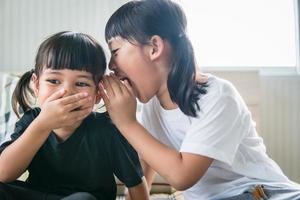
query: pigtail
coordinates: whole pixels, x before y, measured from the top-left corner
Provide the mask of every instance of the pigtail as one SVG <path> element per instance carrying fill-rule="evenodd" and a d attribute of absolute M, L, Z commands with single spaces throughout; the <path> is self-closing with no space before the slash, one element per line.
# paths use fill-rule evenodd
<path fill-rule="evenodd" d="M 168 76 L 168 81 L 167 83 L 171 98 L 174 103 L 175 101 L 183 113 L 189 116 L 196 117 L 197 113 L 200 109 L 198 102 L 201 94 L 206 94 L 206 89 L 204 88 L 208 85 L 202 83 L 198 83 L 195 79 L 196 73 L 196 65 L 195 61 L 193 48 L 191 43 L 188 38 L 184 35 L 179 35 L 175 40 L 170 42 L 174 45 L 173 52 L 173 59 L 171 70 Z"/>
<path fill-rule="evenodd" d="M 34 70 L 30 70 L 22 75 L 17 84 L 12 96 L 12 106 L 13 110 L 18 117 L 20 117 L 20 114 L 27 111 L 27 110 L 31 109 L 30 104 L 30 95 L 33 96 L 34 96 L 34 92 L 33 91 L 30 87 L 30 83 L 32 75 L 34 72 Z"/>

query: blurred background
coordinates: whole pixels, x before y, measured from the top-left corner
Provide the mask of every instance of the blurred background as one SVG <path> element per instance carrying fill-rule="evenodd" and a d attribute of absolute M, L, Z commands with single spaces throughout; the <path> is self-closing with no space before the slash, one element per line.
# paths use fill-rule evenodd
<path fill-rule="evenodd" d="M 202 71 L 215 74 L 231 81 L 237 88 L 245 100 L 257 124 L 258 133 L 264 138 L 268 153 L 281 167 L 286 175 L 295 182 L 300 182 L 300 120 L 299 32 L 299 5 L 297 0 L 176 0 L 186 12 L 188 21 L 188 33 L 194 45 L 197 61 Z M 87 33 L 95 37 L 102 45 L 106 51 L 108 60 L 110 56 L 104 38 L 104 30 L 105 24 L 111 14 L 119 7 L 127 1 L 123 0 L 12 0 L 0 0 L 0 72 L 19 75 L 33 67 L 35 55 L 39 45 L 45 38 L 54 33 L 65 30 L 72 30 Z"/>

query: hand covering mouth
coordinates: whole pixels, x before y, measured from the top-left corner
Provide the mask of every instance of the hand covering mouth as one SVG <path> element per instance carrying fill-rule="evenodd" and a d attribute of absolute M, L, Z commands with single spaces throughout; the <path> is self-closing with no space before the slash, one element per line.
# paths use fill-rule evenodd
<path fill-rule="evenodd" d="M 74 109 L 70 112 L 77 111 L 81 110 L 81 107 L 78 107 Z"/>

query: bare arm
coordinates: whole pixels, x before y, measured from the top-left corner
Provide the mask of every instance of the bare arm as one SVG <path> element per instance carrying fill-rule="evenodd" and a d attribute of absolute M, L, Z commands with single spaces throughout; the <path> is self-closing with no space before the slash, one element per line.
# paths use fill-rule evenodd
<path fill-rule="evenodd" d="M 146 177 L 142 179 L 146 179 L 145 182 L 147 190 L 147 192 L 150 196 L 151 187 L 154 177 L 156 173 L 147 163 L 146 165 L 146 162 L 142 160 L 140 160 L 143 170 L 145 176 Z M 132 200 L 131 196 L 130 198 L 130 193 L 127 192 L 129 191 L 125 192 L 126 196 L 126 200 Z"/>
<path fill-rule="evenodd" d="M 203 176 L 210 165 L 212 163 L 213 159 L 204 156 L 188 153 L 179 152 L 174 149 L 170 148 L 156 140 L 148 131 L 137 122 L 128 125 L 123 127 L 119 127 L 119 129 L 122 133 L 137 151 L 150 166 L 162 176 L 166 179 L 168 183 L 178 190 L 184 190 L 192 186 Z"/>
<path fill-rule="evenodd" d="M 143 170 L 146 180 L 148 188 L 149 193 L 150 193 L 152 185 L 153 182 L 155 177 L 156 173 L 144 160 L 141 160 L 141 165 L 142 163 Z"/>
<path fill-rule="evenodd" d="M 0 182 L 10 182 L 16 180 L 27 168 L 36 153 L 48 137 L 50 130 L 44 129 L 40 126 L 38 120 L 34 120 L 20 137 L 3 151 L 0 156 Z"/>
<path fill-rule="evenodd" d="M 78 111 L 71 111 L 78 107 L 87 104 L 88 102 L 86 95 L 82 94 L 78 94 L 63 98 L 61 98 L 65 92 L 59 91 L 50 96 L 43 106 L 41 112 L 36 119 L 34 119 L 21 136 L 11 144 L 7 146 L 0 156 L 0 182 L 10 182 L 15 180 L 27 169 L 33 158 L 48 137 L 51 130 L 61 127 L 68 126 L 81 120 L 87 116 L 90 112 L 90 108 L 84 108 Z"/>
<path fill-rule="evenodd" d="M 131 200 L 148 200 L 150 199 L 147 187 L 147 184 L 145 179 L 143 176 L 142 182 L 143 183 L 141 183 L 136 186 L 129 188 L 128 189 L 130 197 Z"/>
<path fill-rule="evenodd" d="M 163 144 L 157 140 L 140 124 L 136 121 L 136 100 L 130 85 L 126 81 L 124 85 L 115 76 L 105 77 L 104 80 L 103 85 L 100 85 L 100 91 L 110 116 L 120 131 L 146 162 L 157 172 L 166 179 L 168 183 L 178 190 L 184 190 L 192 186 L 203 176 L 213 160 L 210 158 L 196 154 L 180 152 Z"/>

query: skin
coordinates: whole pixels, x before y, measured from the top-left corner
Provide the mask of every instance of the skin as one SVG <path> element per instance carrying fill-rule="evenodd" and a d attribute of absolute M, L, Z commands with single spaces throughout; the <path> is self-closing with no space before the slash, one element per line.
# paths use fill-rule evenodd
<path fill-rule="evenodd" d="M 213 159 L 201 155 L 189 153 L 180 152 L 163 144 L 152 136 L 136 119 L 136 96 L 141 102 L 145 103 L 155 96 L 157 97 L 162 107 L 168 110 L 174 109 L 178 107 L 170 98 L 169 92 L 167 88 L 167 79 L 170 67 L 171 53 L 171 49 L 169 43 L 158 36 L 154 35 L 150 40 L 149 44 L 143 46 L 130 42 L 119 37 L 112 38 L 108 43 L 112 53 L 110 64 L 110 68 L 115 73 L 105 77 L 100 85 L 100 91 L 111 118 L 121 132 L 137 151 L 144 162 L 145 173 L 148 184 L 152 183 L 154 174 L 153 170 L 157 172 L 166 179 L 168 183 L 178 190 L 185 190 L 189 188 L 199 181 L 211 164 Z M 124 75 L 127 79 L 123 79 Z"/>
<path fill-rule="evenodd" d="M 58 140 L 62 142 L 68 139 L 72 134 L 80 125 L 84 119 L 90 114 L 93 108 L 94 104 L 99 103 L 100 99 L 101 99 L 95 82 L 94 81 L 91 73 L 84 71 L 64 69 L 60 70 L 45 69 L 38 79 L 34 73 L 32 77 L 33 87 L 37 99 L 37 103 L 41 109 L 41 111 L 37 118 L 33 121 L 21 136 L 13 143 L 6 148 L 0 155 L 0 182 L 10 182 L 16 180 L 28 167 L 34 156 L 47 139 L 52 129 L 58 139 Z M 148 199 L 148 196 L 145 182 L 128 189 L 133 199 Z M 18 157 L 18 159 L 11 159 Z"/>

